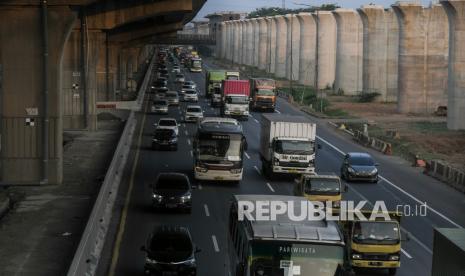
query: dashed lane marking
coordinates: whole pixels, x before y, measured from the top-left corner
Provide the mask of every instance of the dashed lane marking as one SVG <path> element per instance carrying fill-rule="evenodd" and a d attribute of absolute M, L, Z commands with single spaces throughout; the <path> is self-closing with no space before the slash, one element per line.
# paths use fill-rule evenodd
<path fill-rule="evenodd" d="M 257 172 L 260 176 L 261 174 L 261 173 L 258 167 L 256 166 L 254 166 L 254 168 Z"/>
<path fill-rule="evenodd" d="M 212 235 L 212 240 L 215 252 L 219 252 L 220 251 L 217 240 L 215 235 Z"/>
<path fill-rule="evenodd" d="M 209 213 L 208 205 L 206 204 L 204 204 L 205 215 L 208 217 L 210 216 L 210 211 Z"/>
<path fill-rule="evenodd" d="M 274 193 L 275 191 L 271 185 L 271 184 L 267 182 L 268 183 L 266 183 L 269 189 Z"/>

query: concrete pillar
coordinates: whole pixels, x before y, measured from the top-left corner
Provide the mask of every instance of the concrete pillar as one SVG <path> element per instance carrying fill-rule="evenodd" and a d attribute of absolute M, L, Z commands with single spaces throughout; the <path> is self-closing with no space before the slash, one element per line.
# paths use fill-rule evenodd
<path fill-rule="evenodd" d="M 258 68 L 261 70 L 266 70 L 268 67 L 268 62 L 269 64 L 268 57 L 269 57 L 268 52 L 269 52 L 268 47 L 268 42 L 269 38 L 268 33 L 268 28 L 267 19 L 263 18 L 259 18 L 257 19 L 259 27 L 258 44 Z"/>
<path fill-rule="evenodd" d="M 227 33 L 226 28 L 226 24 L 225 22 L 221 22 L 219 25 L 220 37 L 221 45 L 219 49 L 219 54 L 218 58 L 223 59 L 225 59 L 226 53 Z"/>
<path fill-rule="evenodd" d="M 243 44 L 244 50 L 243 58 L 243 62 L 242 63 L 249 66 L 252 66 L 252 62 L 253 40 L 253 33 L 252 24 L 250 20 L 245 20 L 244 22 L 243 20 L 243 25 L 245 28 L 245 32 L 244 34 L 245 40 Z"/>
<path fill-rule="evenodd" d="M 448 58 L 448 24 L 446 15 L 444 10 L 441 6 L 435 5 L 430 9 L 424 9 L 421 5 L 415 4 L 399 3 L 393 6 L 399 21 L 400 31 L 399 64 L 399 81 L 398 111 L 404 113 L 430 113 L 436 110 L 439 105 L 446 105 L 447 66 Z"/>
<path fill-rule="evenodd" d="M 343 90 L 345 95 L 358 95 L 362 90 L 362 76 L 363 54 L 363 31 L 362 22 L 360 16 L 356 11 L 349 9 L 336 9 L 334 13 L 337 25 L 337 42 L 336 65 L 335 87 L 335 91 Z"/>
<path fill-rule="evenodd" d="M 225 43 L 224 48 L 225 50 L 224 57 L 226 60 L 230 60 L 232 59 L 232 55 L 231 48 L 233 42 L 232 37 L 231 23 L 230 21 L 226 21 L 225 23 L 224 21 L 225 31 Z"/>
<path fill-rule="evenodd" d="M 234 37 L 235 28 L 234 23 L 231 21 L 229 21 L 228 24 L 228 35 L 227 54 L 227 58 L 229 61 L 233 61 L 235 41 L 235 35 Z"/>
<path fill-rule="evenodd" d="M 323 89 L 328 87 L 330 88 L 334 86 L 336 67 L 336 48 L 337 34 L 336 21 L 333 14 L 328 11 L 319 11 L 317 14 L 319 24 L 318 37 L 318 43 L 317 47 L 318 51 L 318 88 Z"/>
<path fill-rule="evenodd" d="M 98 48 L 97 73 L 97 101 L 107 101 L 114 100 L 116 91 L 119 85 L 118 82 L 118 67 L 119 62 L 120 46 L 117 44 L 112 43 L 108 43 L 107 39 L 107 35 L 103 35 L 97 39 L 99 43 L 97 46 Z"/>
<path fill-rule="evenodd" d="M 287 14 L 285 18 L 287 26 L 286 59 L 287 60 L 286 65 L 286 78 L 290 80 L 298 80 L 299 76 L 299 72 L 300 42 L 299 44 L 300 36 L 300 25 L 299 21 L 295 15 Z"/>
<path fill-rule="evenodd" d="M 295 41 L 297 41 L 300 43 L 299 48 L 300 48 L 299 55 L 299 62 L 298 79 L 300 84 L 306 85 L 315 86 L 316 44 L 316 23 L 315 19 L 311 13 L 300 13 L 296 16 L 300 24 L 300 39 Z"/>
<path fill-rule="evenodd" d="M 241 35 L 240 52 L 239 64 L 245 64 L 246 55 L 247 35 L 247 27 L 245 23 L 245 20 L 240 20 L 239 22 L 241 31 Z"/>
<path fill-rule="evenodd" d="M 268 33 L 267 35 L 268 39 L 267 44 L 267 72 L 270 73 L 275 73 L 276 65 L 276 60 L 277 46 L 276 48 L 277 40 L 277 36 L 276 38 L 277 32 L 276 33 L 277 28 L 276 23 L 274 19 L 274 17 L 268 17 L 266 18 L 267 22 L 267 29 Z"/>
<path fill-rule="evenodd" d="M 274 19 L 276 26 L 276 43 L 275 68 L 275 72 L 276 77 L 282 78 L 286 78 L 287 53 L 287 23 L 284 16 L 276 16 L 272 18 Z"/>
<path fill-rule="evenodd" d="M 259 53 L 260 55 L 259 48 L 259 38 L 260 32 L 258 19 L 256 18 L 252 19 L 251 20 L 252 27 L 253 31 L 252 34 L 253 40 L 252 59 L 252 64 L 253 66 L 258 68 L 259 66 Z"/>
<path fill-rule="evenodd" d="M 448 106 L 447 125 L 449 129 L 460 130 L 465 130 L 465 73 L 465 52 L 463 49 L 463 45 L 465 45 L 465 1 L 461 0 L 450 0 L 448 1 L 440 1 L 446 10 L 450 25 L 449 56 L 449 63 L 448 68 L 449 72 L 448 77 Z"/>
<path fill-rule="evenodd" d="M 241 22 L 239 20 L 235 20 L 234 22 L 233 20 L 234 32 L 234 47 L 233 62 L 239 64 L 242 58 L 241 54 L 242 48 L 242 28 L 239 22 Z"/>
<path fill-rule="evenodd" d="M 46 26 L 48 34 L 48 45 L 47 66 L 44 71 L 44 39 L 42 29 L 41 7 L 12 6 L 0 6 L 0 62 L 2 83 L 0 112 L 1 116 L 0 124 L 1 144 L 1 181 L 6 184 L 38 184 L 47 176 L 49 184 L 58 184 L 62 182 L 63 141 L 62 100 L 62 90 L 61 83 L 62 63 L 65 44 L 74 25 L 76 15 L 66 6 L 47 6 L 48 25 Z M 44 101 L 44 76 L 48 73 L 48 128 L 47 137 L 43 135 L 46 128 Z M 48 153 L 44 149 L 44 145 L 48 145 Z"/>
<path fill-rule="evenodd" d="M 391 8 L 385 13 L 386 23 L 388 28 L 387 47 L 387 83 L 386 102 L 397 102 L 398 90 L 398 68 L 399 46 L 399 26 L 398 21 L 394 12 Z"/>

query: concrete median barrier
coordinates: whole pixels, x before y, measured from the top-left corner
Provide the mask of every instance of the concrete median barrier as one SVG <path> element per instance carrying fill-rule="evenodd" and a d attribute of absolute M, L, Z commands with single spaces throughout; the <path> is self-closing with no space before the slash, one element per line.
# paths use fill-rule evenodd
<path fill-rule="evenodd" d="M 425 173 L 433 177 L 438 179 L 452 187 L 464 193 L 465 193 L 465 172 L 453 167 L 453 166 L 449 165 L 442 161 L 436 160 L 432 160 L 428 162 L 426 166 Z"/>

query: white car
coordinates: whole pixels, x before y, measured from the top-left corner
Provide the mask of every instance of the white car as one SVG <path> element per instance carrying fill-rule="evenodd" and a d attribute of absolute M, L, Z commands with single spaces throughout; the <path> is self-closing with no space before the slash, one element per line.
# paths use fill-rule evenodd
<path fill-rule="evenodd" d="M 184 75 L 182 74 L 176 74 L 175 82 L 178 83 L 184 83 L 185 79 Z"/>
<path fill-rule="evenodd" d="M 196 90 L 192 89 L 187 89 L 189 90 L 184 90 L 183 96 L 183 100 L 185 101 L 192 102 L 198 102 L 198 94 Z"/>
<path fill-rule="evenodd" d="M 151 107 L 151 112 L 153 113 L 164 114 L 168 114 L 169 106 L 168 101 L 166 100 L 154 100 Z"/>
<path fill-rule="evenodd" d="M 204 113 L 201 107 L 197 105 L 189 105 L 186 107 L 184 119 L 187 122 L 196 122 L 201 120 L 202 118 L 203 120 L 203 113 Z"/>
<path fill-rule="evenodd" d="M 180 72 L 180 67 L 178 66 L 173 66 L 172 72 L 174 73 L 178 73 L 178 75 L 181 71 Z"/>
<path fill-rule="evenodd" d="M 172 129 L 175 133 L 177 136 L 179 132 L 179 125 L 176 120 L 177 119 L 171 118 L 162 118 L 158 121 L 159 122 L 154 124 L 156 127 L 156 129 Z"/>

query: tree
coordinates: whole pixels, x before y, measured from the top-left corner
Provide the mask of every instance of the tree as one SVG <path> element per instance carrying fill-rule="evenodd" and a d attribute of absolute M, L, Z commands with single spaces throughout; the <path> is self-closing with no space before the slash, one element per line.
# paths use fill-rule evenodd
<path fill-rule="evenodd" d="M 324 4 L 320 6 L 314 6 L 305 8 L 293 9 L 285 9 L 277 7 L 263 7 L 255 9 L 255 10 L 248 14 L 247 19 L 255 18 L 260 17 L 272 16 L 290 14 L 296 14 L 302 12 L 314 12 L 317 10 L 321 10 L 330 11 L 334 10 L 340 7 L 336 4 Z"/>

